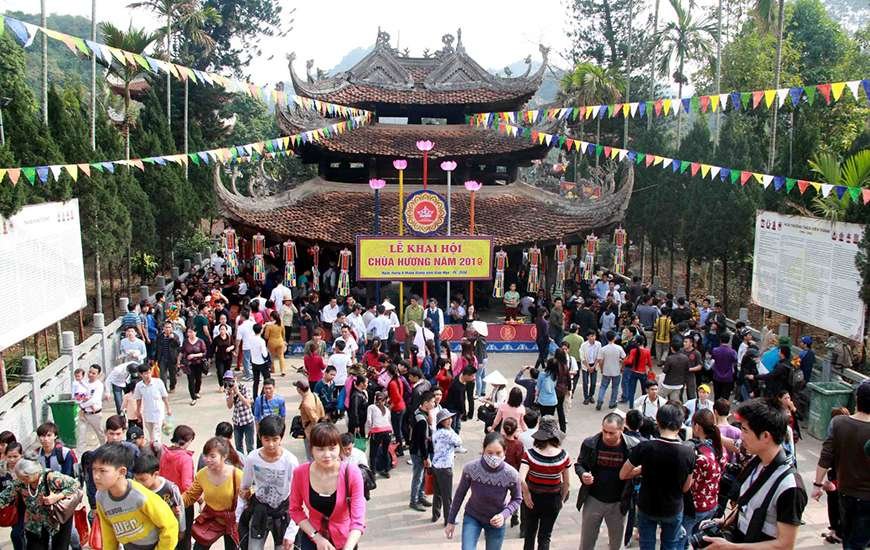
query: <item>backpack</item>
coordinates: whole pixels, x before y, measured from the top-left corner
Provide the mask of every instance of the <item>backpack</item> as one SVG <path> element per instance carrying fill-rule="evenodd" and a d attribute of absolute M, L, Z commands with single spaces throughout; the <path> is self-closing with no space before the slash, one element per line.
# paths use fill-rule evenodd
<path fill-rule="evenodd" d="M 295 439 L 299 439 L 304 438 L 304 428 L 302 424 L 301 416 L 297 415 L 292 418 L 290 430 L 290 435 Z"/>
<path fill-rule="evenodd" d="M 800 366 L 789 365 L 790 368 L 788 374 L 787 382 L 792 391 L 799 391 L 803 389 L 806 384 L 804 374 Z"/>
<path fill-rule="evenodd" d="M 377 484 L 375 475 L 371 469 L 367 466 L 362 464 L 357 464 L 362 476 L 364 488 L 364 496 L 366 500 L 370 500 L 370 491 L 371 491 L 377 488 Z"/>

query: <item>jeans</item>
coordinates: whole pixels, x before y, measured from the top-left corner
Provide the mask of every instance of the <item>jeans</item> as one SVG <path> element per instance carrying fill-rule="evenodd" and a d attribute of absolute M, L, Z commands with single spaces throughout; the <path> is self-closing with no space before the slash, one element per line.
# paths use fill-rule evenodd
<path fill-rule="evenodd" d="M 475 381 L 466 382 L 465 389 L 467 404 L 466 406 L 467 416 L 470 419 L 474 418 L 476 408 L 475 405 Z"/>
<path fill-rule="evenodd" d="M 715 516 L 716 508 L 706 512 L 697 512 L 692 516 L 684 515 L 682 521 L 683 532 L 679 548 L 687 549 L 690 547 L 689 542 L 689 538 L 698 530 L 698 526 L 704 521 Z"/>
<path fill-rule="evenodd" d="M 564 409 L 564 404 L 565 396 L 557 393 L 557 400 L 556 411 L 560 428 L 561 431 L 566 432 L 566 419 Z"/>
<path fill-rule="evenodd" d="M 255 364 L 252 366 L 253 372 L 253 397 L 255 398 L 260 394 L 258 393 L 261 376 L 264 381 L 271 377 L 271 363 L 265 363 L 263 364 Z"/>
<path fill-rule="evenodd" d="M 605 397 L 608 386 L 611 386 L 609 407 L 616 407 L 619 388 L 619 384 L 620 376 L 608 376 L 602 374 L 602 379 L 597 400 L 597 405 L 602 405 Z"/>
<path fill-rule="evenodd" d="M 337 401 L 336 406 L 338 412 L 342 412 L 345 410 L 346 390 L 346 386 L 341 386 L 337 397 Z"/>
<path fill-rule="evenodd" d="M 416 454 L 411 454 L 412 468 L 412 474 L 410 490 L 410 504 L 414 504 L 420 502 L 423 496 L 423 486 L 424 478 L 423 474 L 424 470 L 424 464 L 423 466 L 424 457 Z"/>
<path fill-rule="evenodd" d="M 627 402 L 628 387 L 629 381 L 629 373 L 630 369 L 623 369 L 620 380 L 620 402 Z"/>
<path fill-rule="evenodd" d="M 585 402 L 590 402 L 594 400 L 596 389 L 598 372 L 594 369 L 591 370 L 583 369 L 582 373 L 583 393 Z"/>
<path fill-rule="evenodd" d="M 547 342 L 541 341 L 536 342 L 538 350 L 538 357 L 534 366 L 542 371 L 543 371 L 546 366 L 546 364 L 549 354 L 549 340 L 545 341 Z"/>
<path fill-rule="evenodd" d="M 840 496 L 840 513 L 843 544 L 844 550 L 860 550 L 865 548 L 870 542 L 870 501 L 844 495 L 841 491 Z"/>
<path fill-rule="evenodd" d="M 483 380 L 486 375 L 486 360 L 479 366 L 479 367 L 475 375 L 475 392 L 477 396 L 485 396 L 486 384 Z"/>
<path fill-rule="evenodd" d="M 121 415 L 123 411 L 123 400 L 125 389 L 125 387 L 120 387 L 112 384 L 112 393 L 116 410 L 118 415 Z"/>
<path fill-rule="evenodd" d="M 452 423 L 451 428 L 459 435 L 461 428 L 461 415 L 458 411 L 452 418 Z"/>
<path fill-rule="evenodd" d="M 442 514 L 443 509 L 444 524 L 446 525 L 447 519 L 452 502 L 453 473 L 452 468 L 438 468 L 432 467 L 431 471 L 433 475 L 434 485 L 433 497 L 432 518 L 437 521 Z"/>
<path fill-rule="evenodd" d="M 394 436 L 397 444 L 401 446 L 404 442 L 402 431 L 402 422 L 406 412 L 407 411 L 403 410 L 398 412 L 391 412 L 391 422 Z"/>
<path fill-rule="evenodd" d="M 255 421 L 242 426 L 234 426 L 233 434 L 236 450 L 240 453 L 249 454 L 254 448 L 254 443 Z"/>
<path fill-rule="evenodd" d="M 370 463 L 374 471 L 382 473 L 387 472 L 391 469 L 391 459 L 388 451 L 391 436 L 391 432 L 378 432 L 370 434 Z"/>
<path fill-rule="evenodd" d="M 535 550 L 535 541 L 537 540 L 537 550 L 549 550 L 551 536 L 556 519 L 562 506 L 561 493 L 542 493 L 530 492 L 534 507 L 525 511 L 525 525 L 524 550 Z"/>
<path fill-rule="evenodd" d="M 251 379 L 253 375 L 252 374 L 252 367 L 251 354 L 250 350 L 242 350 L 243 362 L 243 374 L 244 378 Z"/>
<path fill-rule="evenodd" d="M 476 550 L 478 547 L 478 541 L 480 536 L 482 530 L 485 537 L 485 550 L 501 550 L 505 536 L 506 524 L 499 528 L 493 527 L 488 523 L 482 523 L 466 513 L 463 517 L 461 537 L 461 550 Z"/>
<path fill-rule="evenodd" d="M 633 406 L 635 398 L 635 392 L 637 388 L 637 384 L 640 383 L 641 393 L 643 393 L 645 382 L 647 378 L 645 373 L 638 373 L 629 368 L 624 371 L 624 377 L 627 381 L 626 387 L 624 389 L 623 397 L 627 400 L 629 407 Z"/>
<path fill-rule="evenodd" d="M 674 516 L 663 518 L 649 516 L 639 509 L 637 512 L 637 525 L 640 537 L 639 546 L 640 550 L 656 550 L 656 546 L 657 532 L 660 525 L 661 528 L 661 550 L 676 550 L 681 549 L 680 545 L 682 537 L 682 511 Z"/>

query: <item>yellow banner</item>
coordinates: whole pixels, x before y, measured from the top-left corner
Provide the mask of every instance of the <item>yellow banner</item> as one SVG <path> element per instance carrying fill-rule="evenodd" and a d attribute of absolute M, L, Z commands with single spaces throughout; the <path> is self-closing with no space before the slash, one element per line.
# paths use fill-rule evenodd
<path fill-rule="evenodd" d="M 356 262 L 357 268 L 357 280 L 396 281 L 404 281 L 487 280 L 492 278 L 492 242 L 490 237 L 469 236 L 424 238 L 389 236 L 378 237 L 370 236 L 358 236 Z"/>

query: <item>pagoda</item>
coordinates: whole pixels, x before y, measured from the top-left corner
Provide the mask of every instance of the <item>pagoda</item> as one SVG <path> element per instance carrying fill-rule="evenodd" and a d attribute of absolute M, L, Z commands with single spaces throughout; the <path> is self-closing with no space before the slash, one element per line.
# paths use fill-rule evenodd
<path fill-rule="evenodd" d="M 409 160 L 404 176 L 406 194 L 419 189 L 422 183 L 422 153 L 415 147 L 419 139 L 435 142 L 429 156 L 428 185 L 444 194 L 447 174 L 438 167 L 443 159 L 457 162 L 452 178 L 452 213 L 453 235 L 469 232 L 469 194 L 461 184 L 470 178 L 485 184 L 475 197 L 475 234 L 492 236 L 495 246 L 581 242 L 585 233 L 612 227 L 622 220 L 633 185 L 633 170 L 626 168 L 618 186 L 611 172 L 600 185 L 612 191 L 601 196 L 574 201 L 521 181 L 521 168 L 540 163 L 551 148 L 466 123 L 472 113 L 510 111 L 524 108 L 540 86 L 547 67 L 548 48 L 541 46 L 542 64 L 533 72 L 531 55 L 522 76 L 494 76 L 467 54 L 460 35 L 443 35 L 441 49 L 415 58 L 390 46 L 390 35 L 379 29 L 374 49 L 348 70 L 331 75 L 311 74 L 313 63 L 309 61 L 305 76 L 298 75 L 294 67 L 295 55 L 289 55 L 291 82 L 298 96 L 365 109 L 374 112 L 371 124 L 314 142 L 300 144 L 294 151 L 305 163 L 318 165 L 318 177 L 282 192 L 268 194 L 257 190 L 281 188 L 281 182 L 268 182 L 261 172 L 262 184 L 251 184 L 247 196 L 238 191 L 234 180 L 228 188 L 216 169 L 215 186 L 225 218 L 244 233 L 262 232 L 273 243 L 290 238 L 303 243 L 316 242 L 336 248 L 355 243 L 355 235 L 373 232 L 373 194 L 367 183 L 372 177 L 386 180 L 387 185 L 380 193 L 381 207 L 380 226 L 386 234 L 398 227 L 397 173 L 391 162 L 400 158 Z M 322 127 L 329 123 L 317 113 L 300 109 L 278 109 L 276 117 L 284 135 Z M 545 131 L 553 131 L 558 121 L 551 121 Z"/>

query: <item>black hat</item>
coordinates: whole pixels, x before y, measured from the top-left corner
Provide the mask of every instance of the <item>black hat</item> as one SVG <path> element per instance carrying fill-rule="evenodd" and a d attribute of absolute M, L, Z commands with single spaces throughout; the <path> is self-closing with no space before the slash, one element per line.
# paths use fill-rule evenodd
<path fill-rule="evenodd" d="M 538 440 L 545 440 L 556 439 L 561 443 L 565 436 L 565 433 L 560 430 L 556 416 L 548 415 L 541 418 L 538 425 L 538 429 L 531 435 L 532 438 Z"/>

